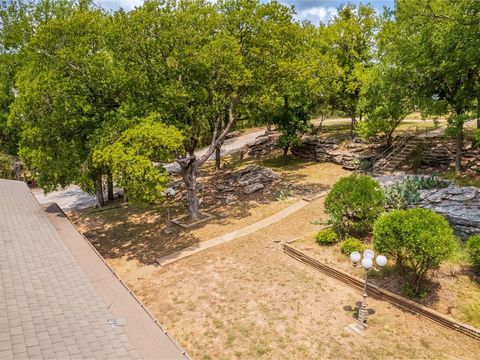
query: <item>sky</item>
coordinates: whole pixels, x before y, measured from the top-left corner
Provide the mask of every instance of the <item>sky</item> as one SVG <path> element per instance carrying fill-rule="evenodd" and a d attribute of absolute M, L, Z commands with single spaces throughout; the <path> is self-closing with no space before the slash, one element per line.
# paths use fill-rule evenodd
<path fill-rule="evenodd" d="M 290 5 L 294 5 L 296 9 L 298 19 L 303 20 L 307 20 L 315 24 L 322 22 L 327 22 L 329 18 L 336 14 L 336 9 L 340 6 L 347 3 L 352 3 L 357 4 L 361 2 L 364 3 L 368 3 L 374 7 L 378 12 L 382 12 L 384 6 L 390 7 L 394 7 L 394 0 L 330 0 L 280 0 L 280 2 Z M 120 7 L 129 10 L 142 4 L 144 0 L 96 0 L 96 2 L 105 8 L 114 10 Z"/>

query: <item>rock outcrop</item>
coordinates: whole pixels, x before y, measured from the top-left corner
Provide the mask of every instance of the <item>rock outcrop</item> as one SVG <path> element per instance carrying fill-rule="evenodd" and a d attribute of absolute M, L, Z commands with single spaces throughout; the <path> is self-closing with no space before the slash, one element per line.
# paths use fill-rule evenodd
<path fill-rule="evenodd" d="M 438 189 L 420 190 L 420 201 L 411 207 L 421 207 L 429 209 L 444 216 L 449 222 L 455 231 L 455 233 L 463 239 L 466 239 L 472 235 L 480 233 L 480 189 L 475 187 L 463 187 L 450 183 L 447 187 Z M 388 186 L 398 181 L 400 181 L 406 176 L 381 176 L 376 178 L 384 186 Z"/>
<path fill-rule="evenodd" d="M 254 140 L 245 145 L 243 149 L 243 153 L 250 157 L 256 158 L 260 158 L 269 155 L 273 151 L 278 148 L 278 140 L 279 134 L 274 132 L 272 133 L 266 134 L 258 137 Z"/>
<path fill-rule="evenodd" d="M 259 166 L 260 165 L 253 164 L 239 171 L 229 174 L 227 178 L 227 184 L 219 186 L 217 190 L 221 192 L 233 192 L 240 188 L 242 193 L 248 195 L 263 189 L 268 185 L 279 179 L 279 176 L 270 169 Z"/>
<path fill-rule="evenodd" d="M 480 233 L 480 189 L 473 187 L 460 187 L 451 183 L 446 189 L 420 190 L 420 201 L 417 206 L 423 207 L 434 211 L 444 216 L 450 223 L 456 232 L 461 238 L 465 239 L 474 234 Z"/>
<path fill-rule="evenodd" d="M 348 170 L 355 170 L 361 167 L 363 161 L 368 161 L 374 157 L 374 153 L 371 147 L 362 143 L 357 143 L 353 142 L 349 143 L 344 146 L 340 146 L 340 140 L 334 138 L 306 137 L 301 145 L 293 148 L 292 153 L 297 156 L 308 160 L 320 162 L 330 162 L 339 165 Z"/>

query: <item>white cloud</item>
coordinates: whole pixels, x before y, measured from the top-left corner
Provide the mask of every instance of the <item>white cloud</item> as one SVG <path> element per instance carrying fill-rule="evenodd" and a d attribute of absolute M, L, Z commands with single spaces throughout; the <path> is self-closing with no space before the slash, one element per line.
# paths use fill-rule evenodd
<path fill-rule="evenodd" d="M 136 6 L 140 6 L 143 4 L 144 0 L 98 0 L 94 2 L 96 2 L 104 8 L 114 10 L 120 8 L 120 7 L 126 10 L 130 10 L 134 8 Z"/>
<path fill-rule="evenodd" d="M 337 9 L 332 6 L 320 6 L 306 7 L 307 4 L 303 4 L 293 0 L 285 0 L 282 2 L 289 4 L 296 4 L 298 13 L 296 17 L 299 20 L 308 20 L 314 24 L 325 23 L 333 16 L 337 14 Z M 98 4 L 107 9 L 115 10 L 121 7 L 127 11 L 132 9 L 137 6 L 141 6 L 145 0 L 95 0 Z M 316 2 L 308 2 L 308 6 L 309 5 Z M 298 5 L 305 5 L 303 8 Z M 212 1 L 217 1 L 215 0 L 209 0 Z"/>
<path fill-rule="evenodd" d="M 317 6 L 318 7 L 313 7 L 303 10 L 299 11 L 297 17 L 301 20 L 308 20 L 314 24 L 325 23 L 331 18 L 336 15 L 338 11 L 335 7 Z"/>

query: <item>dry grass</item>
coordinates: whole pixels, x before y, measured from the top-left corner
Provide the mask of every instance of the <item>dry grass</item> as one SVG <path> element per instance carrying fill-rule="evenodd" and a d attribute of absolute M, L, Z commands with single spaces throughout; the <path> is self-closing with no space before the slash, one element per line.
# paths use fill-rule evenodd
<path fill-rule="evenodd" d="M 356 303 L 360 298 L 360 294 L 342 284 L 320 274 L 283 254 L 279 242 L 301 237 L 312 238 L 326 218 L 323 208 L 323 200 L 319 199 L 279 222 L 250 235 L 207 250 L 162 268 L 141 259 L 144 252 L 147 259 L 156 247 L 168 241 L 159 232 L 161 209 L 123 210 L 78 216 L 78 222 L 86 224 L 90 237 L 120 276 L 195 359 L 440 359 L 475 359 L 480 349 L 478 342 L 432 324 L 425 320 L 399 310 L 386 303 L 372 300 L 369 307 L 375 312 L 371 317 L 367 336 L 361 338 L 346 331 L 345 327 L 354 321 Z M 348 172 L 333 164 L 313 164 L 291 161 L 283 168 L 278 159 L 266 162 L 282 175 L 285 181 L 301 187 L 327 188 Z M 226 232 L 274 212 L 289 203 L 266 201 L 259 198 L 253 203 L 242 201 L 232 207 L 225 207 L 225 215 L 241 214 L 195 230 L 189 235 L 200 241 L 221 230 Z M 183 233 L 174 235 L 180 243 L 190 238 Z M 172 238 L 172 246 L 177 243 Z"/>
<path fill-rule="evenodd" d="M 286 240 L 302 235 L 307 236 L 319 230 L 315 220 L 325 219 L 321 200 L 317 200 L 295 214 L 276 224 L 250 235 L 219 246 L 155 271 L 150 276 L 130 282 L 134 290 L 195 359 L 392 359 L 475 359 L 480 349 L 479 343 L 462 335 L 442 328 L 423 319 L 404 312 L 384 302 L 371 300 L 369 306 L 374 312 L 370 319 L 370 326 L 366 337 L 361 338 L 346 331 L 345 327 L 354 321 L 354 311 L 357 302 L 361 297 L 359 293 L 301 264 L 282 253 L 281 248 L 274 240 Z"/>
<path fill-rule="evenodd" d="M 473 326 L 480 326 L 480 278 L 471 270 L 460 249 L 457 258 L 443 264 L 441 268 L 429 274 L 429 280 L 426 284 L 426 292 L 422 297 L 414 300 L 458 320 L 463 321 Z M 341 243 L 331 246 L 320 246 L 315 241 L 313 233 L 296 242 L 297 247 L 325 263 L 359 277 L 363 277 L 363 271 L 352 267 L 348 257 L 341 253 L 340 247 Z M 371 282 L 402 295 L 401 279 L 394 267 L 387 267 L 379 273 L 371 273 Z"/>

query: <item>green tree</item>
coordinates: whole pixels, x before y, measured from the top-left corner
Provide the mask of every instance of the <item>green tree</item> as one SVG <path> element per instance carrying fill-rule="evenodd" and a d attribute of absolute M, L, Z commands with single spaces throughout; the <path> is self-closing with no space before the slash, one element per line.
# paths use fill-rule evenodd
<path fill-rule="evenodd" d="M 395 20 L 395 26 L 391 28 L 394 39 L 391 50 L 394 57 L 396 66 L 407 71 L 412 80 L 416 95 L 420 100 L 424 114 L 448 115 L 449 133 L 456 138 L 456 170 L 461 171 L 462 150 L 464 134 L 464 123 L 478 98 L 479 83 L 480 77 L 478 48 L 480 44 L 478 28 L 479 24 L 480 4 L 477 0 L 420 0 L 399 0 L 394 14 Z"/>
<path fill-rule="evenodd" d="M 369 69 L 366 79 L 362 86 L 361 94 L 361 98 L 359 102 L 359 107 L 366 117 L 363 121 L 358 123 L 356 127 L 356 132 L 362 137 L 366 138 L 380 134 L 383 134 L 387 146 L 391 146 L 394 131 L 400 125 L 407 115 L 415 109 L 415 100 L 408 83 L 409 79 L 405 72 L 387 63 L 380 63 Z"/>
<path fill-rule="evenodd" d="M 407 294 L 418 295 L 427 273 L 430 269 L 438 268 L 441 263 L 452 255 L 456 246 L 453 231 L 446 220 L 440 215 L 426 209 L 417 208 L 406 210 L 395 210 L 378 218 L 374 226 L 374 234 L 373 243 L 376 250 L 381 253 L 395 260 L 401 272 Z"/>
<path fill-rule="evenodd" d="M 80 9 L 67 17 L 51 19 L 36 30 L 35 34 L 21 51 L 22 65 L 16 76 L 16 88 L 18 93 L 12 106 L 10 121 L 21 129 L 20 154 L 27 164 L 37 175 L 39 184 L 47 192 L 60 185 L 79 184 L 86 191 L 97 194 L 99 205 L 103 204 L 102 176 L 105 169 L 94 167 L 91 156 L 98 139 L 98 129 L 109 130 L 105 123 L 109 121 L 114 122 L 115 114 L 122 102 L 122 73 L 117 67 L 108 46 L 108 38 L 106 31 L 109 27 L 108 17 L 100 10 Z"/>
<path fill-rule="evenodd" d="M 52 19 L 69 17 L 76 9 L 89 7 L 89 1 L 74 2 L 66 0 L 48 1 L 50 0 L 31 1 L 12 0 L 0 2 L 0 152 L 16 155 L 18 150 L 19 134 L 19 129 L 12 124 L 8 124 L 8 119 L 10 112 L 10 106 L 14 102 L 16 89 L 15 82 L 16 75 L 22 65 L 23 57 L 21 52 L 35 33 L 36 29 Z"/>
<path fill-rule="evenodd" d="M 333 107 L 342 111 L 350 116 L 352 121 L 351 125 L 352 135 L 357 121 L 357 116 L 361 116 L 358 106 L 362 85 L 364 81 L 366 70 L 371 67 L 374 61 L 375 36 L 378 26 L 378 20 L 372 7 L 367 5 L 360 5 L 356 7 L 353 5 L 348 5 L 339 9 L 338 14 L 329 22 L 327 27 L 324 27 L 322 32 L 328 41 L 328 51 L 335 60 L 339 73 L 336 82 L 337 92 L 331 99 Z"/>
<path fill-rule="evenodd" d="M 161 198 L 170 179 L 168 172 L 161 166 L 161 162 L 173 161 L 176 152 L 181 148 L 183 139 L 181 132 L 172 125 L 165 125 L 158 114 L 151 114 L 145 118 L 137 120 L 135 125 L 122 132 L 115 142 L 104 147 L 96 149 L 93 154 L 93 162 L 97 167 L 106 166 L 111 170 L 117 185 L 121 187 L 127 192 L 129 200 L 133 202 L 151 203 Z"/>
<path fill-rule="evenodd" d="M 116 53 L 129 75 L 130 96 L 127 100 L 128 106 L 142 116 L 153 110 L 161 114 L 165 123 L 174 125 L 184 133 L 184 155 L 177 158 L 187 190 L 187 200 L 191 222 L 202 217 L 199 209 L 196 180 L 200 166 L 217 150 L 221 147 L 227 134 L 246 107 L 247 99 L 252 98 L 258 89 L 256 77 L 260 78 L 264 73 L 263 68 L 270 60 L 270 42 L 278 32 L 276 28 L 291 22 L 291 10 L 277 3 L 263 4 L 256 0 L 222 1 L 214 3 L 196 0 L 192 1 L 148 1 L 141 7 L 127 14 L 121 12 L 115 16 L 119 27 Z M 207 146 L 200 156 L 195 153 L 200 146 Z"/>
<path fill-rule="evenodd" d="M 184 145 L 184 155 L 177 158 L 186 187 L 190 220 L 195 221 L 201 218 L 198 202 L 196 180 L 199 168 L 222 143 L 237 117 L 237 107 L 241 93 L 241 88 L 250 77 L 243 63 L 239 45 L 234 37 L 222 28 L 225 19 L 217 9 L 215 4 L 199 0 L 195 1 L 150 1 L 128 14 L 118 14 L 118 24 L 127 23 L 125 30 L 120 30 L 125 39 L 120 41 L 117 52 L 124 54 L 123 62 L 125 69 L 134 69 L 130 75 L 131 96 L 128 101 L 140 112 L 156 111 L 161 114 L 165 123 L 174 125 L 182 131 L 185 136 Z M 195 152 L 200 145 L 209 145 L 200 157 Z"/>

